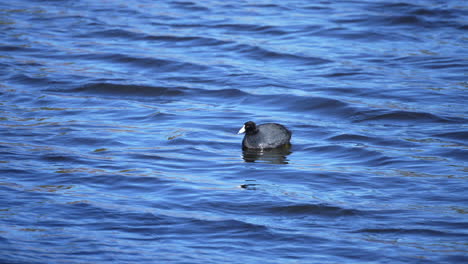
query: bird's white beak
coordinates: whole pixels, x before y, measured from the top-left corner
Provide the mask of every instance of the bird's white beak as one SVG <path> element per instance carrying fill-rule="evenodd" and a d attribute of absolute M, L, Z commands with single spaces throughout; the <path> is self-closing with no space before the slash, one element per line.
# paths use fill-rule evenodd
<path fill-rule="evenodd" d="M 245 133 L 245 124 L 238 132 L 237 134 L 240 134 Z"/>

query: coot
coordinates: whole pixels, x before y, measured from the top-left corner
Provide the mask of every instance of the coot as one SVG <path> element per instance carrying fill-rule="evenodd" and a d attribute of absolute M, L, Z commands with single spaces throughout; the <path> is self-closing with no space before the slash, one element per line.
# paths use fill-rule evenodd
<path fill-rule="evenodd" d="M 289 146 L 290 143 L 291 133 L 287 128 L 282 125 L 274 123 L 270 123 L 262 124 L 257 126 L 253 121 L 249 121 L 244 124 L 244 126 L 239 130 L 238 134 L 246 133 L 245 134 L 242 144 L 243 149 L 267 149 L 276 148 L 284 146 Z"/>

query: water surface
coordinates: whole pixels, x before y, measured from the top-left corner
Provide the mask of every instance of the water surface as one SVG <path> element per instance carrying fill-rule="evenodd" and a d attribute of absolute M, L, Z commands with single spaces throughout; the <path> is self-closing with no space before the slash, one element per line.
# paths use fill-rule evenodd
<path fill-rule="evenodd" d="M 273 1 L 19 1 L 0 2 L 0 259 L 2 263 L 466 263 L 468 259 L 468 237 L 467 94 L 466 29 L 467 5 L 461 1 L 331 1 Z M 286 151 L 242 152 L 239 128 L 247 121 L 284 123 L 293 133 L 292 148 Z"/>

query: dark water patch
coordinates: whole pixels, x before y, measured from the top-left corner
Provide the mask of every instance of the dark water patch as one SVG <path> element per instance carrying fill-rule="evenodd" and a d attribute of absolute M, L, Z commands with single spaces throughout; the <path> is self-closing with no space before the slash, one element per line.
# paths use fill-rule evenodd
<path fill-rule="evenodd" d="M 346 70 L 344 69 L 340 71 L 335 70 L 333 73 L 331 73 L 320 75 L 321 77 L 330 78 L 342 78 L 366 75 L 362 70 L 356 69 L 349 71 L 351 70 Z M 366 77 L 361 77 L 364 78 Z"/>
<path fill-rule="evenodd" d="M 305 110 L 318 110 L 321 112 L 337 112 L 337 110 L 344 112 L 349 110 L 348 104 L 336 99 L 317 97 L 311 97 L 304 99 L 300 99 L 296 101 L 296 106 L 297 104 L 299 108 L 303 108 Z"/>
<path fill-rule="evenodd" d="M 282 35 L 288 33 L 281 30 L 278 27 L 266 25 L 248 24 L 240 24 L 236 23 L 238 24 L 217 24 L 210 27 L 224 29 L 230 31 L 236 31 L 246 33 L 263 34 Z"/>
<path fill-rule="evenodd" d="M 466 144 L 468 141 L 468 131 L 454 131 L 456 132 L 451 132 L 436 134 L 432 136 L 440 138 L 445 138 L 457 141 Z"/>
<path fill-rule="evenodd" d="M 46 154 L 41 157 L 41 158 L 46 161 L 49 162 L 71 162 L 75 163 L 77 162 L 76 158 L 73 157 L 69 155 L 51 154 Z"/>
<path fill-rule="evenodd" d="M 367 142 L 371 141 L 372 138 L 366 136 L 360 135 L 346 134 L 342 134 L 340 135 L 334 136 L 329 139 L 332 140 L 348 142 Z"/>
<path fill-rule="evenodd" d="M 436 151 L 432 153 L 427 153 L 433 155 L 433 157 L 442 157 L 449 158 L 463 162 L 468 162 L 468 149 L 465 145 L 465 149 L 451 149 L 447 148 Z M 432 158 L 435 159 L 441 159 L 439 158 Z"/>
<path fill-rule="evenodd" d="M 336 116 L 345 117 L 352 116 L 357 111 L 344 101 L 328 97 L 304 96 L 287 94 L 279 93 L 281 94 L 268 95 L 254 94 L 246 95 L 242 102 L 244 104 L 267 108 L 278 109 L 292 109 L 299 113 L 320 115 L 329 117 L 338 117 Z"/>
<path fill-rule="evenodd" d="M 383 18 L 381 21 L 382 24 L 395 25 L 407 25 L 424 27 L 427 26 L 431 26 L 428 22 L 421 18 L 416 16 L 406 16 L 402 15 L 404 16 L 395 16 Z"/>
<path fill-rule="evenodd" d="M 252 96 L 250 94 L 239 89 L 234 88 L 231 88 L 227 89 L 205 90 L 199 89 L 195 89 L 191 90 L 192 96 L 210 97 L 214 99 L 216 98 L 223 97 L 230 101 L 241 99 L 243 98 Z"/>
<path fill-rule="evenodd" d="M 449 123 L 457 124 L 464 123 L 464 119 L 456 117 L 444 117 L 429 113 L 423 112 L 399 111 L 379 111 L 384 113 L 379 114 L 375 113 L 371 116 L 354 120 L 354 122 L 393 122 L 393 124 L 414 124 L 414 125 L 422 123 L 430 123 L 451 124 Z"/>
<path fill-rule="evenodd" d="M 255 59 L 284 62 L 285 63 L 293 63 L 303 65 L 313 65 L 311 66 L 326 64 L 332 61 L 323 58 L 307 56 L 302 54 L 295 54 L 291 53 L 281 52 L 277 50 L 274 51 L 270 49 L 264 47 L 245 44 L 237 44 L 228 50 L 236 51 L 241 54 L 244 54 L 248 57 Z"/>
<path fill-rule="evenodd" d="M 448 69 L 453 68 L 450 70 L 455 70 L 459 69 L 460 71 L 465 72 L 468 67 L 468 66 L 465 61 L 458 59 L 438 57 L 434 57 L 436 58 L 426 58 L 426 62 L 422 63 L 421 67 L 431 69 Z"/>
<path fill-rule="evenodd" d="M 204 6 L 199 3 L 190 1 L 175 1 L 171 3 L 172 6 L 176 8 L 181 9 L 188 11 L 196 11 L 205 12 L 210 11 L 210 9 Z"/>
<path fill-rule="evenodd" d="M 443 219 L 439 218 L 432 221 L 431 222 L 431 226 L 434 226 L 436 229 L 441 230 L 446 230 L 451 232 L 454 230 L 460 230 L 459 234 L 464 236 L 468 235 L 464 227 L 465 227 L 466 223 L 465 221 L 461 221 L 457 219 L 451 218 L 453 219 Z M 423 219 L 420 219 L 414 223 L 420 226 L 424 226 L 428 223 Z M 466 210 L 462 210 L 461 212 L 462 214 L 466 214 Z M 466 200 L 467 199 L 462 200 L 465 202 Z M 456 229 L 450 229 L 452 228 L 450 227 L 454 228 Z M 455 209 L 457 208 L 452 208 Z"/>
<path fill-rule="evenodd" d="M 108 208 L 98 207 L 99 203 L 95 205 L 86 203 L 81 203 L 70 207 L 70 218 L 79 218 L 83 215 L 102 215 L 104 222 L 89 216 L 88 224 L 89 228 L 100 230 L 118 230 L 125 233 L 133 234 L 137 237 L 142 238 L 149 235 L 160 240 L 177 238 L 181 236 L 194 238 L 195 239 L 202 238 L 206 239 L 211 238 L 224 238 L 228 235 L 231 239 L 252 236 L 260 238 L 273 237 L 265 226 L 231 219 L 206 219 L 187 216 L 178 216 L 136 212 L 121 210 L 117 208 Z M 126 219 L 132 219 L 133 225 L 123 225 L 119 224 Z"/>
<path fill-rule="evenodd" d="M 246 7 L 250 7 L 257 10 L 270 10 L 274 12 L 276 11 L 276 12 L 280 10 L 282 11 L 286 11 L 291 10 L 291 8 L 283 3 L 282 4 L 268 3 L 248 3 L 246 6 Z"/>
<path fill-rule="evenodd" d="M 152 86 L 130 85 L 121 84 L 105 83 L 92 83 L 67 91 L 68 92 L 88 93 L 93 94 L 98 94 L 112 96 L 120 95 L 121 96 L 135 96 L 144 97 L 146 96 L 157 97 L 161 96 L 166 97 L 170 97 L 181 96 L 186 92 L 187 88 L 183 87 L 162 87 Z"/>
<path fill-rule="evenodd" d="M 423 68 L 432 69 L 440 69 L 451 68 L 463 70 L 468 66 L 461 59 L 457 58 L 451 58 L 426 54 L 422 53 L 423 54 L 414 54 L 410 56 L 402 56 L 393 58 L 392 61 L 413 65 Z"/>
<path fill-rule="evenodd" d="M 451 27 L 453 26 L 460 25 L 456 18 L 466 14 L 466 10 L 462 8 L 456 8 L 449 5 L 434 5 L 430 6 L 418 3 L 380 3 L 378 4 L 372 4 L 368 7 L 376 13 L 380 13 L 382 15 L 376 18 L 375 23 L 382 25 L 397 25 L 395 26 L 402 25 L 422 27 L 434 29 L 438 27 Z M 400 14 L 396 16 L 395 14 Z"/>
<path fill-rule="evenodd" d="M 239 89 L 230 88 L 222 89 L 205 89 L 193 87 L 175 86 L 155 86 L 131 84 L 109 83 L 90 83 L 81 86 L 69 89 L 65 87 L 62 89 L 47 89 L 46 91 L 54 94 L 71 93 L 75 93 L 87 95 L 93 95 L 108 98 L 130 98 L 147 101 L 156 99 L 168 102 L 184 98 L 193 100 L 195 98 L 216 102 L 217 98 L 222 97 L 226 98 L 226 103 L 227 101 L 239 103 L 249 98 L 254 104 L 257 100 L 261 100 L 262 96 L 252 95 Z M 163 112 L 165 108 L 162 108 L 146 117 L 136 116 L 137 119 L 152 117 L 165 118 L 176 117 L 175 113 Z"/>
<path fill-rule="evenodd" d="M 118 54 L 100 54 L 96 55 L 91 55 L 80 56 L 80 57 L 93 60 L 107 60 L 115 63 L 124 64 L 128 64 L 148 70 L 150 67 L 155 72 L 170 72 L 180 70 L 187 72 L 193 71 L 197 72 L 209 69 L 208 67 L 203 65 L 187 62 L 176 61 L 167 59 L 162 59 L 147 57 L 140 57 Z"/>
<path fill-rule="evenodd" d="M 179 46 L 214 46 L 223 45 L 231 43 L 231 42 L 210 37 L 206 36 L 197 36 L 175 35 L 147 35 L 142 39 L 149 41 L 155 41 L 166 42 L 172 45 Z"/>
<path fill-rule="evenodd" d="M 106 139 L 105 134 L 98 137 L 86 137 L 84 131 L 75 131 L 71 132 L 71 130 L 64 139 L 59 139 L 59 137 L 55 137 L 58 142 L 68 141 L 68 144 L 72 144 L 78 146 L 83 147 L 85 146 L 90 148 L 88 149 L 93 149 L 93 147 L 97 148 L 103 145 L 116 147 L 124 145 L 117 140 L 111 138 L 107 138 Z"/>
<path fill-rule="evenodd" d="M 415 3 L 414 3 L 394 2 L 396 3 L 369 3 L 368 8 L 372 9 L 371 10 L 380 12 L 390 10 L 389 14 L 392 11 L 404 13 L 419 7 L 420 6 Z"/>
<path fill-rule="evenodd" d="M 389 234 L 397 236 L 415 235 L 418 236 L 426 236 L 447 237 L 460 237 L 460 234 L 449 232 L 431 229 L 424 229 L 416 228 L 412 229 L 400 228 L 383 228 L 379 229 L 375 228 L 363 228 L 365 229 L 360 229 L 353 232 L 361 233 L 384 234 Z"/>
<path fill-rule="evenodd" d="M 160 35 L 148 34 L 140 31 L 138 32 L 120 29 L 113 29 L 109 30 L 105 30 L 97 31 L 89 33 L 89 32 L 78 35 L 75 37 L 88 38 L 98 38 L 106 37 L 112 39 L 119 38 L 137 41 L 145 41 L 152 44 L 156 45 L 162 43 L 167 43 L 172 48 L 176 47 L 195 46 L 211 46 L 222 45 L 227 44 L 232 42 L 228 41 L 222 40 L 207 36 L 201 35 L 190 35 L 180 34 L 182 35 L 172 34 Z"/>
<path fill-rule="evenodd" d="M 331 6 L 333 5 L 323 5 L 315 3 L 305 2 L 303 3 L 295 3 L 301 8 L 303 8 L 307 10 L 311 10 L 323 12 L 324 10 L 328 11 L 332 11 L 335 9 Z"/>
<path fill-rule="evenodd" d="M 321 203 L 301 203 L 301 201 L 294 203 L 278 200 L 274 204 L 272 200 L 251 200 L 248 198 L 255 198 L 260 192 L 269 191 L 273 195 L 276 195 L 275 193 L 281 186 L 268 186 L 255 183 L 256 181 L 251 180 L 241 186 L 240 187 L 246 190 L 250 194 L 245 194 L 243 199 L 236 199 L 236 202 L 233 201 L 222 204 L 218 204 L 214 201 L 209 201 L 203 200 L 203 202 L 196 205 L 203 209 L 212 210 L 215 208 L 222 211 L 227 215 L 235 216 L 241 213 L 247 215 L 255 215 L 259 217 L 275 216 L 279 218 L 288 219 L 291 221 L 296 221 L 305 217 L 315 218 L 318 222 L 320 218 L 334 218 L 347 217 L 362 216 L 366 214 L 366 212 L 361 210 L 346 208 L 338 206 Z M 273 196 L 270 198 L 275 199 L 275 197 Z"/>
<path fill-rule="evenodd" d="M 223 236 L 227 234 L 233 237 L 243 237 L 254 236 L 263 239 L 267 239 L 273 237 L 268 230 L 268 228 L 263 225 L 249 223 L 237 220 L 229 220 L 231 219 L 223 220 L 208 221 L 206 220 L 192 219 L 190 222 L 195 226 L 200 227 L 196 230 L 192 230 L 189 228 L 186 230 L 179 230 L 183 233 L 187 232 L 191 232 L 195 234 L 212 234 L 209 236 L 216 236 L 214 237 Z"/>
<path fill-rule="evenodd" d="M 278 95 L 276 100 L 278 101 L 272 105 L 277 105 L 284 104 L 289 109 L 293 109 L 300 112 L 310 114 L 319 115 L 323 117 L 326 116 L 330 118 L 346 118 L 355 115 L 356 111 L 353 107 L 344 101 L 332 98 L 323 97 L 301 96 Z"/>
<path fill-rule="evenodd" d="M 36 76 L 23 73 L 17 73 L 9 78 L 8 80 L 15 83 L 25 85 L 38 86 L 42 86 L 42 87 L 50 85 L 56 85 L 60 84 L 50 79 L 45 76 L 36 75 Z"/>
<path fill-rule="evenodd" d="M 26 168 L 19 168 L 12 165 L 12 163 L 7 163 L 9 164 L 2 164 L 3 169 L 2 167 L 0 170 L 1 174 L 6 176 L 10 175 L 11 177 L 11 175 L 30 176 L 33 171 L 33 170 Z M 24 155 L 23 159 L 29 157 L 26 155 Z M 14 161 L 14 159 L 9 159 L 12 161 Z"/>
<path fill-rule="evenodd" d="M 185 22 L 182 20 L 175 19 L 172 17 L 168 17 L 167 21 L 161 22 L 152 22 L 151 25 L 164 28 L 164 27 L 180 29 L 198 29 L 203 30 L 207 28 L 207 26 L 200 23 L 197 23 Z"/>
<path fill-rule="evenodd" d="M 139 39 L 141 35 L 141 33 L 129 31 L 129 30 L 120 29 L 116 28 L 118 29 L 97 30 L 99 31 L 88 32 L 84 33 L 76 34 L 75 37 L 80 38 L 98 38 L 105 37 L 114 39 L 117 38 L 122 38 L 131 40 L 134 39 Z"/>
<path fill-rule="evenodd" d="M 370 42 L 390 40 L 397 40 L 401 38 L 401 35 L 384 34 L 380 32 L 374 31 L 368 32 L 370 31 L 363 31 L 355 30 L 353 31 L 346 28 L 340 27 L 332 27 L 334 28 L 323 29 L 316 32 L 314 34 L 322 37 L 333 38 L 348 40 L 356 40 Z"/>
<path fill-rule="evenodd" d="M 359 215 L 362 213 L 358 210 L 354 209 L 347 209 L 339 207 L 321 204 L 313 205 L 315 204 L 304 204 L 302 205 L 296 205 L 276 207 L 269 208 L 269 210 L 272 214 L 291 215 L 310 215 L 330 217 L 341 217 Z"/>
<path fill-rule="evenodd" d="M 40 52 L 41 50 L 42 49 L 32 47 L 31 45 L 27 45 L 21 44 L 23 45 L 0 45 L 0 51 L 7 52 L 20 52 L 18 53 L 25 52 Z M 2 54 L 2 56 L 5 56 L 5 54 Z"/>

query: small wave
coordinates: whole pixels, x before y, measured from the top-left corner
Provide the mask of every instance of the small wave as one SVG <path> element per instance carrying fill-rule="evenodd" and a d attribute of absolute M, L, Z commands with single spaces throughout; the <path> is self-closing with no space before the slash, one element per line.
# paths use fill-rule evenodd
<path fill-rule="evenodd" d="M 166 87 L 154 86 L 132 85 L 121 84 L 105 83 L 92 83 L 67 91 L 69 92 L 88 93 L 93 94 L 116 95 L 144 96 L 149 96 L 153 97 L 158 96 L 165 96 L 169 97 L 178 96 L 182 95 L 186 93 L 188 88 L 182 87 Z"/>
<path fill-rule="evenodd" d="M 226 44 L 231 43 L 231 42 L 209 37 L 203 36 L 191 36 L 183 35 L 185 36 L 171 35 L 148 35 L 143 38 L 143 39 L 149 41 L 161 41 L 170 43 L 174 45 L 180 46 L 182 42 L 187 44 L 185 45 L 207 46 L 211 46 L 222 45 Z"/>
<path fill-rule="evenodd" d="M 239 89 L 232 88 L 228 88 L 226 89 L 208 90 L 196 89 L 192 90 L 194 95 L 209 96 L 209 97 L 218 98 L 227 98 L 232 99 L 244 97 L 249 95 L 249 94 Z"/>
<path fill-rule="evenodd" d="M 437 151 L 437 155 L 441 157 L 450 158 L 454 160 L 458 160 L 462 162 L 468 162 L 468 150 L 464 149 L 445 149 Z"/>
<path fill-rule="evenodd" d="M 355 114 L 356 110 L 347 103 L 337 99 L 321 97 L 304 97 L 284 95 L 285 96 L 278 96 L 278 102 L 275 103 L 278 105 L 284 104 L 290 109 L 302 112 L 306 112 L 312 114 L 320 114 L 321 116 L 338 117 L 346 118 Z"/>
<path fill-rule="evenodd" d="M 268 209 L 271 213 L 277 214 L 304 215 L 315 215 L 331 217 L 352 216 L 361 214 L 360 210 L 352 209 L 348 209 L 335 206 L 326 205 L 322 204 L 301 204 L 299 205 L 282 206 L 272 207 Z"/>
<path fill-rule="evenodd" d="M 194 36 L 185 34 L 183 35 L 156 35 L 148 33 L 129 31 L 131 30 L 117 29 L 110 29 L 106 30 L 100 30 L 91 32 L 84 34 L 76 35 L 76 37 L 89 38 L 89 37 L 96 38 L 121 38 L 134 41 L 165 42 L 169 43 L 173 46 L 182 46 L 182 42 L 185 45 L 208 46 L 221 45 L 226 44 L 232 42 L 217 39 L 212 37 L 197 35 Z"/>
<path fill-rule="evenodd" d="M 426 22 L 421 18 L 417 16 L 408 15 L 404 15 L 402 16 L 397 16 L 387 17 L 383 18 L 382 23 L 384 23 L 390 25 L 409 25 L 413 26 L 418 25 L 424 27 Z"/>
<path fill-rule="evenodd" d="M 331 140 L 340 141 L 344 141 L 361 142 L 370 142 L 375 141 L 376 138 L 373 138 L 365 136 L 360 135 L 348 134 L 343 134 L 335 136 L 334 136 L 329 139 Z"/>
<path fill-rule="evenodd" d="M 169 121 L 174 119 L 178 116 L 176 114 L 165 112 L 159 111 L 157 111 L 146 115 L 140 116 L 131 117 L 131 120 L 137 121 L 148 122 L 153 122 L 157 121 L 160 122 L 164 120 L 165 121 Z"/>
<path fill-rule="evenodd" d="M 318 31 L 313 34 L 319 36 L 336 38 L 341 39 L 347 39 L 367 41 L 375 41 L 390 40 L 394 40 L 395 36 L 390 34 L 385 34 L 382 32 L 365 30 L 359 31 L 361 30 L 352 30 L 348 28 L 344 27 L 334 27 L 330 28 L 326 28 Z"/>
<path fill-rule="evenodd" d="M 366 76 L 370 74 L 360 70 L 356 70 L 356 69 L 352 71 L 346 70 L 348 71 L 336 71 L 332 73 L 319 75 L 319 76 L 327 78 L 339 78 L 351 76 Z"/>
<path fill-rule="evenodd" d="M 345 133 L 345 134 L 336 135 L 327 139 L 333 141 L 344 143 L 358 143 L 368 145 L 366 144 L 371 144 L 386 147 L 415 147 L 416 145 L 414 143 L 402 140 L 394 140 L 383 138 L 366 136 L 362 135 L 350 134 Z"/>
<path fill-rule="evenodd" d="M 463 143 L 464 143 L 468 142 L 468 131 L 458 131 L 454 132 L 443 133 L 432 135 L 435 137 L 447 138 L 450 139 L 462 142 Z"/>
<path fill-rule="evenodd" d="M 424 53 L 419 56 L 403 56 L 394 58 L 393 61 L 400 63 L 404 63 L 410 65 L 414 65 L 422 68 L 429 69 L 450 69 L 452 72 L 458 70 L 463 74 L 466 66 L 463 61 L 458 58 L 454 58 L 438 56 L 430 51 L 421 51 Z"/>
<path fill-rule="evenodd" d="M 285 5 L 283 5 L 272 3 L 250 3 L 246 5 L 246 6 L 254 8 L 263 9 L 261 10 L 270 9 L 274 11 L 280 10 L 285 11 L 291 10 L 292 9 Z"/>
<path fill-rule="evenodd" d="M 409 3 L 400 3 L 377 3 L 369 5 L 369 9 L 377 14 L 382 14 L 378 16 L 372 16 L 371 20 L 373 24 L 388 26 L 406 26 L 427 28 L 448 27 L 458 27 L 463 24 L 453 18 L 459 17 L 463 17 L 464 15 L 462 10 L 457 8 L 448 8 L 447 6 L 437 5 L 432 6 Z M 381 10 L 385 10 L 384 14 Z"/>
<path fill-rule="evenodd" d="M 116 39 L 114 38 L 123 38 L 131 40 L 138 39 L 140 36 L 140 34 L 136 32 L 128 31 L 130 30 L 118 29 L 108 29 L 104 30 L 98 30 L 80 34 L 75 35 L 75 37 L 80 38 L 102 38 L 104 37 Z"/>
<path fill-rule="evenodd" d="M 69 155 L 63 155 L 56 153 L 58 154 L 50 154 L 42 155 L 40 158 L 45 161 L 50 162 L 68 162 L 70 163 L 79 161 L 78 160 L 78 159 Z"/>
<path fill-rule="evenodd" d="M 420 62 L 422 67 L 430 69 L 448 69 L 452 68 L 451 71 L 455 71 L 453 70 L 458 69 L 463 73 L 467 72 L 466 71 L 466 63 L 458 58 L 437 57 L 430 59 L 426 58 L 426 62 Z"/>
<path fill-rule="evenodd" d="M 176 100 L 183 97 L 188 98 L 202 98 L 205 100 L 219 101 L 219 98 L 224 98 L 224 102 L 239 102 L 243 100 L 243 98 L 262 97 L 249 94 L 238 89 L 232 88 L 220 89 L 212 90 L 193 87 L 177 86 L 155 86 L 131 84 L 108 83 L 104 82 L 99 82 L 95 83 L 90 83 L 69 89 L 56 89 L 50 88 L 45 90 L 54 93 L 74 93 L 110 97 L 129 98 L 142 99 L 157 98 L 165 100 Z M 158 113 L 157 118 L 169 118 L 171 115 L 167 113 Z M 146 116 L 142 118 L 155 118 L 154 114 L 151 116 Z"/>
<path fill-rule="evenodd" d="M 189 72 L 193 71 L 197 73 L 209 69 L 206 66 L 189 62 L 185 62 L 159 58 L 145 57 L 141 57 L 119 54 L 95 54 L 89 55 L 81 56 L 82 58 L 96 60 L 106 60 L 115 63 L 130 64 L 142 68 L 146 70 L 151 69 L 155 72 L 167 72 L 180 71 Z"/>
<path fill-rule="evenodd" d="M 284 35 L 289 33 L 278 28 L 278 27 L 266 25 L 244 24 L 218 24 L 210 27 L 216 28 L 220 28 L 225 29 L 231 31 L 236 31 L 253 33 L 257 34 L 278 35 Z"/>
<path fill-rule="evenodd" d="M 0 45 L 0 51 L 7 52 L 36 52 L 41 51 L 41 49 L 35 48 L 30 47 L 25 45 Z"/>
<path fill-rule="evenodd" d="M 373 121 L 382 122 L 386 122 L 390 121 L 395 124 L 399 124 L 403 123 L 406 124 L 409 122 L 416 124 L 419 123 L 456 123 L 465 122 L 461 118 L 447 117 L 442 117 L 434 114 L 422 112 L 400 111 L 392 111 L 392 112 L 380 114 L 374 114 L 374 115 L 359 119 L 356 119 L 355 122 L 375 122 Z"/>
<path fill-rule="evenodd" d="M 242 221 L 230 219 L 224 220 L 208 220 L 192 219 L 191 223 L 200 228 L 197 232 L 203 232 L 203 233 L 207 232 L 211 233 L 216 232 L 220 232 L 224 233 L 226 232 L 234 234 L 242 234 L 246 236 L 250 233 L 251 234 L 256 233 L 260 234 L 268 231 L 268 228 L 262 225 L 249 223 Z"/>
<path fill-rule="evenodd" d="M 18 73 L 13 75 L 7 80 L 20 84 L 31 85 L 35 87 L 40 86 L 47 87 L 53 85 L 65 85 L 65 83 L 60 81 L 54 80 L 51 79 L 46 76 L 35 76 L 24 73 Z"/>
<path fill-rule="evenodd" d="M 197 2 L 187 1 L 174 1 L 170 4 L 175 8 L 176 8 L 188 11 L 200 11 L 205 12 L 210 11 L 210 9 L 204 6 L 200 5 L 201 4 Z"/>
<path fill-rule="evenodd" d="M 365 229 L 360 229 L 353 232 L 358 233 L 365 233 L 384 234 L 415 235 L 422 235 L 435 236 L 439 237 L 441 236 L 446 237 L 451 236 L 458 237 L 460 236 L 459 232 L 458 234 L 441 231 L 437 230 L 427 229 L 414 228 L 416 229 L 396 228 L 363 228 Z"/>
<path fill-rule="evenodd" d="M 297 54 L 275 51 L 263 47 L 244 44 L 239 44 L 230 48 L 236 51 L 249 57 L 256 58 L 260 58 L 263 60 L 282 60 L 289 63 L 293 62 L 298 63 L 304 65 L 318 65 L 332 62 L 326 59 Z"/>
<path fill-rule="evenodd" d="M 320 157 L 329 157 L 336 160 L 337 163 L 346 163 L 350 161 L 356 164 L 363 164 L 367 166 L 385 166 L 395 164 L 399 160 L 383 155 L 381 152 L 362 147 L 349 146 L 333 145 L 326 145 L 322 146 L 317 146 L 305 148 L 304 151 L 305 151 L 312 155 L 320 155 Z"/>

